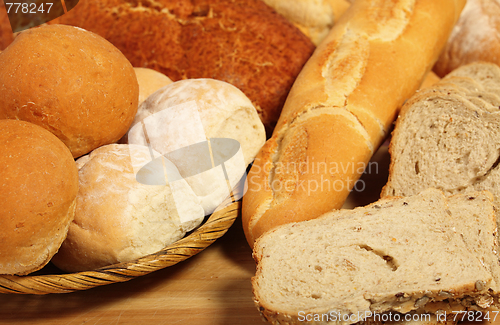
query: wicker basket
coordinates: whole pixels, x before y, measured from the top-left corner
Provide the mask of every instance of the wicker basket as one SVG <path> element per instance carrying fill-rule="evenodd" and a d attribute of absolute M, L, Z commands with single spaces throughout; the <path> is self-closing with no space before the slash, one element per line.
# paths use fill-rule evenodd
<path fill-rule="evenodd" d="M 0 276 L 0 293 L 33 294 L 65 293 L 93 288 L 99 286 L 120 282 L 124 282 L 176 264 L 187 259 L 203 250 L 227 232 L 238 216 L 241 206 L 241 201 L 233 202 L 231 197 L 221 205 L 225 207 L 216 211 L 199 227 L 187 236 L 156 253 L 144 257 L 131 262 L 115 264 L 95 270 L 75 273 L 19 276 Z"/>

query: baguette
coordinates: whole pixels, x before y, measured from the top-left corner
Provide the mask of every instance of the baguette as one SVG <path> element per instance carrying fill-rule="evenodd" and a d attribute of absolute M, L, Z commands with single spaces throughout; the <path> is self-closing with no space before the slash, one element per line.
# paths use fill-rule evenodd
<path fill-rule="evenodd" d="M 248 175 L 248 190 L 243 199 L 242 221 L 247 240 L 251 247 L 255 239 L 268 230 L 280 224 L 314 218 L 330 210 L 340 208 L 375 151 L 387 135 L 399 108 L 418 88 L 427 73 L 435 62 L 465 4 L 465 0 L 403 0 L 390 2 L 379 0 L 357 0 L 343 15 L 306 64 L 293 85 L 273 134 L 259 153 Z"/>

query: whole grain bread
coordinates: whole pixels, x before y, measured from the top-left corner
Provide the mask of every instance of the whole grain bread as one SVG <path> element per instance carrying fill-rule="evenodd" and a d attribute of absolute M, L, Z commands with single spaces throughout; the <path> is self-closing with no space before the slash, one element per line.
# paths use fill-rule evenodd
<path fill-rule="evenodd" d="M 92 31 L 104 37 L 121 50 L 134 66 L 150 68 L 161 72 L 174 81 L 196 78 L 212 78 L 228 82 L 242 90 L 252 101 L 257 108 L 260 116 L 268 131 L 271 131 L 279 117 L 282 106 L 296 77 L 316 47 L 297 27 L 260 0 L 145 0 L 141 1 L 129 0 L 85 0 L 78 3 L 70 12 L 51 22 L 74 25 Z"/>
<path fill-rule="evenodd" d="M 500 167 L 500 110 L 500 67 L 491 63 L 475 62 L 455 70 L 432 87 L 422 90 L 405 104 L 396 123 L 389 149 L 391 160 L 389 178 L 380 196 L 410 196 L 429 187 L 439 188 L 448 194 L 463 193 L 478 190 L 490 190 L 494 196 L 496 204 L 500 203 Z"/>
<path fill-rule="evenodd" d="M 495 278 L 489 263 L 497 258 L 496 251 L 495 219 L 491 195 L 487 192 L 474 193 L 474 199 L 469 195 L 448 199 L 440 190 L 428 189 L 417 195 L 405 198 L 385 198 L 368 206 L 349 210 L 334 210 L 316 219 L 280 226 L 261 236 L 256 242 L 254 249 L 254 257 L 257 263 L 257 273 L 252 280 L 255 302 L 264 317 L 275 324 L 308 324 L 307 315 L 323 315 L 328 314 L 355 315 L 348 319 L 339 321 L 331 318 L 321 324 L 351 324 L 366 320 L 362 317 L 369 313 L 398 312 L 405 313 L 420 310 L 433 303 L 453 301 L 463 307 L 481 309 L 498 303 Z M 473 211 L 481 225 L 485 225 L 494 240 L 483 241 L 475 230 L 478 226 L 472 218 L 466 218 Z M 460 222 L 467 223 L 462 227 L 455 227 Z"/>

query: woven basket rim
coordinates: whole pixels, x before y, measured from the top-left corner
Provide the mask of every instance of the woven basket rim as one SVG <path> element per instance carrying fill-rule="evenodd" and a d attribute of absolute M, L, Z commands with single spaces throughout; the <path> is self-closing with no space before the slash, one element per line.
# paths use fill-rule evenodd
<path fill-rule="evenodd" d="M 39 275 L 26 275 L 22 276 L 10 275 L 0 275 L 0 293 L 17 294 L 34 294 L 39 295 L 55 293 L 66 293 L 90 289 L 96 287 L 130 280 L 176 264 L 198 254 L 227 232 L 241 211 L 241 200 L 234 202 L 232 195 L 212 214 L 198 227 L 188 235 L 159 251 L 130 262 L 120 263 L 89 271 L 70 273 Z"/>

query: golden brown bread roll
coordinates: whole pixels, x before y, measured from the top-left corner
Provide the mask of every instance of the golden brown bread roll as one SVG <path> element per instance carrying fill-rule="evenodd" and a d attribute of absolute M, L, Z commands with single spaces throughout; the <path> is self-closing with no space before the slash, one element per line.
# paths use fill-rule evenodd
<path fill-rule="evenodd" d="M 76 197 L 78 190 L 78 178 L 76 166 L 69 149 L 54 135 L 41 127 L 27 122 L 14 120 L 0 120 L 0 257 L 0 274 L 25 274 L 38 270 L 48 263 L 52 256 L 56 253 L 67 234 L 68 228 L 74 216 Z"/>
<path fill-rule="evenodd" d="M 136 75 L 138 81 L 139 87 L 139 105 L 148 97 L 153 93 L 159 89 L 173 82 L 172 80 L 165 75 L 155 70 L 147 68 L 134 67 L 134 71 Z"/>
<path fill-rule="evenodd" d="M 363 172 L 373 154 L 387 135 L 399 108 L 418 88 L 436 60 L 465 4 L 465 0 L 402 0 L 389 2 L 384 0 L 357 0 L 344 14 L 309 60 L 294 83 L 272 137 L 266 143 L 257 157 L 248 175 L 248 190 L 243 198 L 243 225 L 249 244 L 269 229 L 281 224 L 314 218 L 330 210 L 340 208 L 357 180 Z"/>
<path fill-rule="evenodd" d="M 100 146 L 117 141 L 127 132 L 137 112 L 138 100 L 138 83 L 132 66 L 119 50 L 100 36 L 82 29 L 63 25 L 50 25 L 31 29 L 21 32 L 9 47 L 0 53 L 0 118 L 19 119 L 37 124 L 49 130 L 62 140 L 70 149 L 74 157 L 78 157 Z"/>
<path fill-rule="evenodd" d="M 197 78 L 211 78 L 228 82 L 242 90 L 254 103 L 267 130 L 271 130 L 277 120 L 286 97 L 293 82 L 304 64 L 314 50 L 314 44 L 292 24 L 260 0 L 146 0 L 142 1 L 120 0 L 87 0 L 79 2 L 77 6 L 69 12 L 53 22 L 78 26 L 94 32 L 104 37 L 120 49 L 135 67 L 151 68 L 163 73 L 174 81 Z"/>
<path fill-rule="evenodd" d="M 500 66 L 500 0 L 468 0 L 460 17 L 450 36 L 450 37 L 433 70 L 435 71 L 438 76 L 443 77 L 460 66 L 477 61 L 482 61 L 494 63 Z"/>

